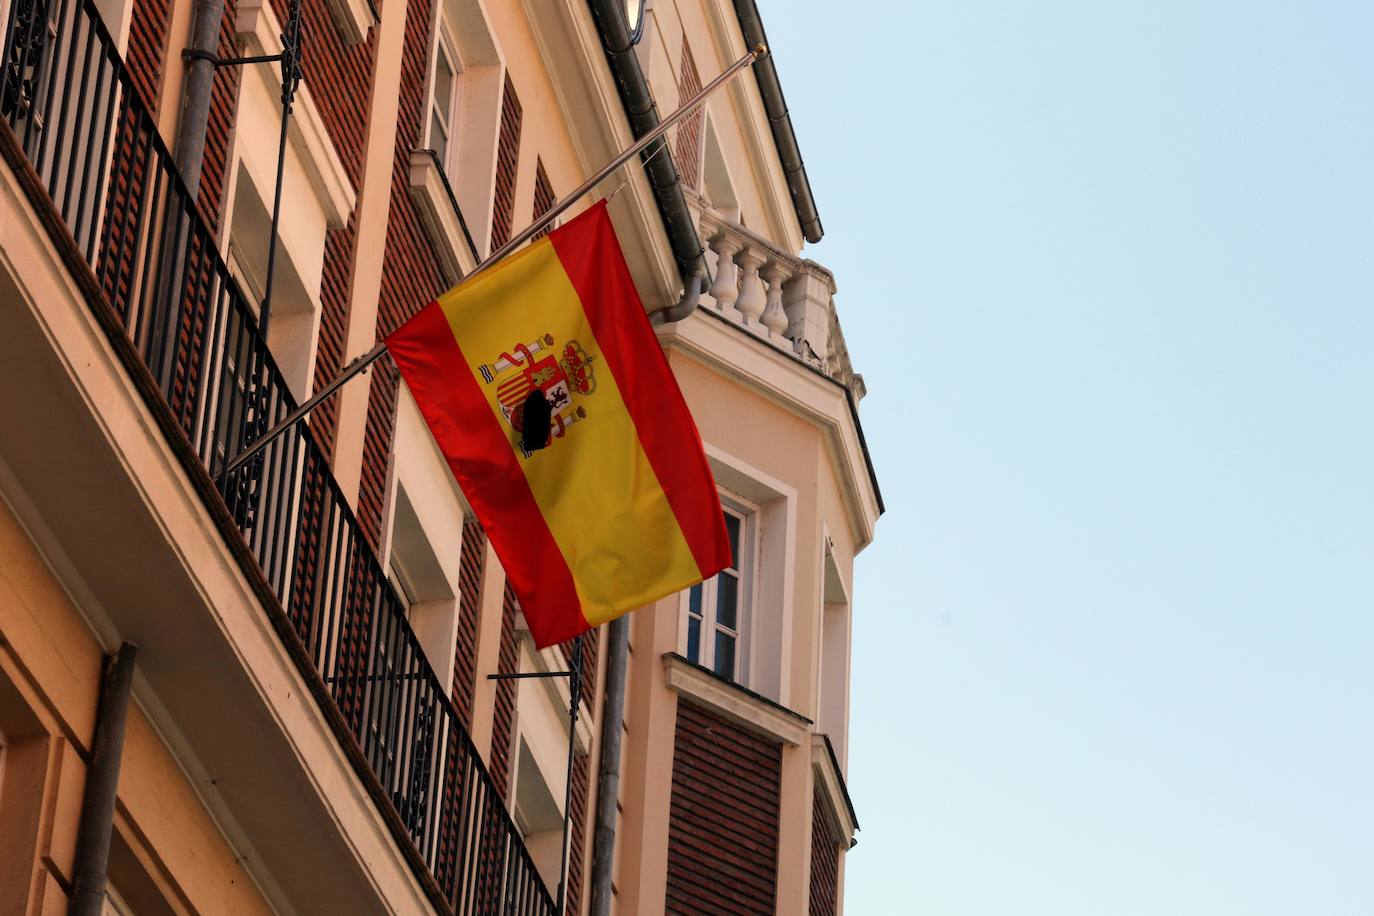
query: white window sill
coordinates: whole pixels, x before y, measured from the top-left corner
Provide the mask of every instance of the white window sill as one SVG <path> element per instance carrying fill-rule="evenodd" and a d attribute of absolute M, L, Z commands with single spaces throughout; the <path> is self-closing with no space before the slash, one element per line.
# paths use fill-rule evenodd
<path fill-rule="evenodd" d="M 327 0 L 327 4 L 343 43 L 348 46 L 356 45 L 365 41 L 371 27 L 378 19 L 374 7 L 365 0 Z"/>
<path fill-rule="evenodd" d="M 477 262 L 473 245 L 449 186 L 432 150 L 416 149 L 411 152 L 409 176 L 411 195 L 417 205 L 422 224 L 430 238 L 447 282 L 452 286 L 475 268 Z"/>
<path fill-rule="evenodd" d="M 733 683 L 721 678 L 675 653 L 667 653 L 662 656 L 668 688 L 678 693 L 682 699 L 721 715 L 744 728 L 790 746 L 799 747 L 808 741 L 811 720 Z"/>
<path fill-rule="evenodd" d="M 313 187 L 323 207 L 329 227 L 338 230 L 346 225 L 356 203 L 356 192 L 306 85 L 303 80 L 296 95 L 288 134 L 298 155 L 315 167 L 309 171 Z M 236 32 L 245 45 L 244 54 L 250 56 L 279 54 L 281 50 L 281 27 L 266 0 L 240 0 L 235 24 Z M 280 91 L 280 65 L 273 64 L 258 66 L 276 93 Z"/>

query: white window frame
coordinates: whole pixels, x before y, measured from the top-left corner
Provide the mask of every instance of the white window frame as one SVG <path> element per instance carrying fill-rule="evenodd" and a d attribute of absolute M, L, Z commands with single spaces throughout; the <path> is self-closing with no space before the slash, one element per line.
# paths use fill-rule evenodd
<path fill-rule="evenodd" d="M 678 644 L 683 657 L 730 680 L 747 687 L 752 669 L 752 654 L 754 642 L 754 609 L 757 605 L 757 571 L 760 553 L 759 527 L 760 507 L 738 495 L 722 491 L 720 495 L 723 512 L 740 520 L 740 555 L 732 569 L 739 579 L 736 609 L 736 625 L 733 632 L 718 621 L 719 605 L 719 577 L 733 574 L 729 570 L 681 593 L 681 608 Z M 717 632 L 724 632 L 735 637 L 735 658 L 732 672 L 717 670 L 715 655 Z M 693 659 L 689 642 L 693 620 L 699 621 L 700 634 L 697 656 Z M 692 607 L 693 596 L 700 591 L 701 615 L 694 614 Z"/>
<path fill-rule="evenodd" d="M 456 153 L 461 123 L 464 63 L 458 52 L 453 30 L 441 6 L 436 18 L 434 46 L 431 53 L 424 122 L 425 146 L 435 151 L 438 164 L 450 181 L 456 173 Z M 447 113 L 440 111 L 436 95 L 438 63 L 441 54 L 446 58 L 453 75 L 452 89 Z M 436 149 L 433 128 L 436 113 L 440 116 L 440 121 L 446 132 L 443 153 Z"/>

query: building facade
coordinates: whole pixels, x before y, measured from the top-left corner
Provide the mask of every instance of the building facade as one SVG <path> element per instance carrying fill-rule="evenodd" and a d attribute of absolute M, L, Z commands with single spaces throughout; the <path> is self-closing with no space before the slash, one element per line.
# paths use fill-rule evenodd
<path fill-rule="evenodd" d="M 113 914 L 555 913 L 561 895 L 570 913 L 837 913 L 857 822 L 845 789 L 853 557 L 870 541 L 882 506 L 857 415 L 864 388 L 845 350 L 830 272 L 797 254 L 821 229 L 770 59 L 765 58 L 572 210 L 606 195 L 634 280 L 696 420 L 719 486 L 736 562 L 715 578 L 569 646 L 536 651 L 497 561 L 394 368 L 381 359 L 238 471 L 225 462 L 764 38 L 753 0 L 654 0 L 632 28 L 623 2 L 590 0 L 0 0 L 0 914 L 63 913 L 88 885 L 82 865 L 104 861 L 103 907 Z M 283 131 L 283 70 L 272 59 L 291 47 L 299 9 L 300 81 Z M 581 705 L 571 727 L 569 677 L 489 678 L 582 671 Z M 100 814 L 111 758 L 118 761 L 110 811 Z"/>

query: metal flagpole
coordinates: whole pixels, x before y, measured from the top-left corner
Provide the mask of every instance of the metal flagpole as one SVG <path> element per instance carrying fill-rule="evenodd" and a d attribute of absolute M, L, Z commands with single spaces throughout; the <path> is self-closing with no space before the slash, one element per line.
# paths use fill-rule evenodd
<path fill-rule="evenodd" d="M 767 53 L 767 47 L 761 44 L 744 55 L 654 128 L 600 169 L 531 224 L 479 263 L 464 279 L 469 278 L 491 266 L 544 229 L 578 200 L 613 172 L 658 139 L 678 122 L 698 108 L 711 93 Z M 346 382 L 366 369 L 387 352 L 384 340 L 350 362 L 333 380 L 231 459 L 216 478 L 221 479 L 236 470 L 317 406 Z"/>

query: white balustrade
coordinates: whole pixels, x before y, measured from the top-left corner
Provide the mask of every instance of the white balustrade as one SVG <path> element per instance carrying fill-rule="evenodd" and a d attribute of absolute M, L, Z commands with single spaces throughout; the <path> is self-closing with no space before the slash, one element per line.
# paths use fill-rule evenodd
<path fill-rule="evenodd" d="M 802 361 L 853 388 L 862 397 L 862 385 L 853 372 L 834 311 L 835 282 L 828 269 L 775 247 L 771 242 L 707 206 L 699 212 L 699 235 L 708 242 L 707 262 L 715 271 L 702 305 L 711 307 L 772 345 L 786 350 Z"/>

